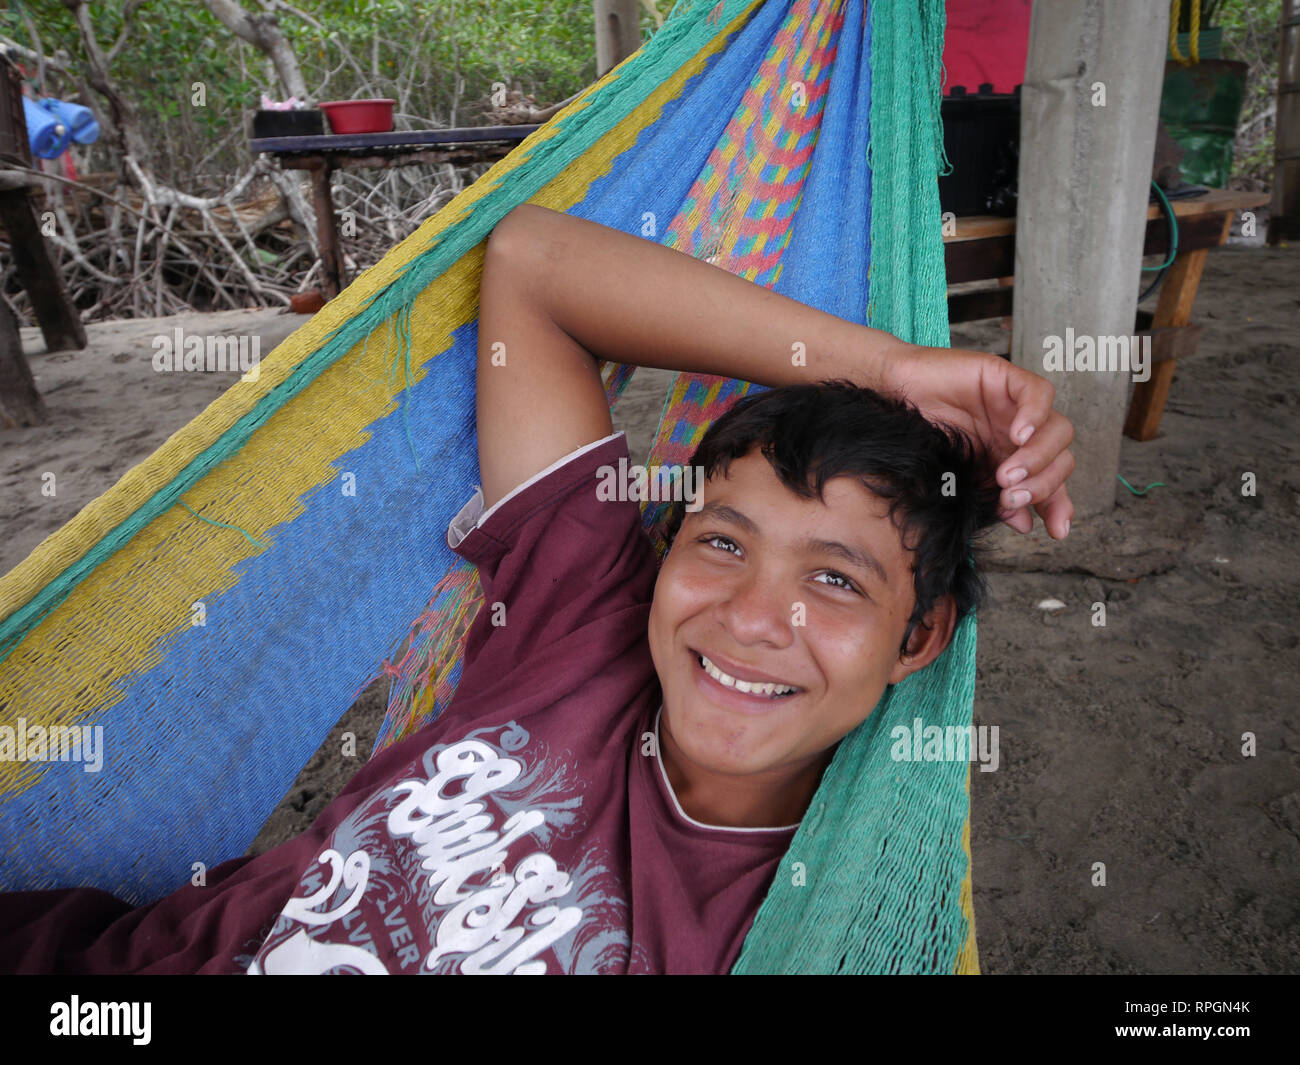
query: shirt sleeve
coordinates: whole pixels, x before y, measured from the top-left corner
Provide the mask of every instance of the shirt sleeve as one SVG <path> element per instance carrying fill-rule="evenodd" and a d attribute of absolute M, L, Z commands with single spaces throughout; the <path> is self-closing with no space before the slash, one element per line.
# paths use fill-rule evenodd
<path fill-rule="evenodd" d="M 543 470 L 485 511 L 480 487 L 451 522 L 446 540 L 453 551 L 476 566 L 485 600 L 467 635 L 458 696 L 480 686 L 500 691 L 512 684 L 524 686 L 544 674 L 549 689 L 568 684 L 567 671 L 574 671 L 573 684 L 590 682 L 592 676 L 578 677 L 586 664 L 618 655 L 621 646 L 644 638 L 657 570 L 654 551 L 642 525 L 639 501 L 617 487 L 627 484 L 628 452 L 625 435 L 619 432 L 578 449 Z"/>

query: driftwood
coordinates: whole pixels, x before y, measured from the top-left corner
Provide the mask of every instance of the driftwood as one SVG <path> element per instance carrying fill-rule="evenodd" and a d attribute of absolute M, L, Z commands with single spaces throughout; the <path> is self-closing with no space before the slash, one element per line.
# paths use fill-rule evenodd
<path fill-rule="evenodd" d="M 530 94 L 526 95 L 519 90 L 509 90 L 504 93 L 504 100 L 501 104 L 489 107 L 486 111 L 487 125 L 540 124 L 552 118 L 586 91 L 584 89 L 557 103 L 544 108 L 537 108 L 535 98 Z"/>
<path fill-rule="evenodd" d="M 55 253 L 64 282 L 84 322 L 256 306 L 289 306 L 293 296 L 319 282 L 319 254 L 311 212 L 295 211 L 293 199 L 305 200 L 310 186 L 261 159 L 236 180 L 225 196 L 204 198 L 159 191 L 143 173 L 137 180 L 145 186 L 84 184 L 34 170 L 0 169 L 0 190 L 29 187 L 43 237 Z M 474 167 L 420 166 L 400 170 L 339 172 L 334 183 L 345 263 L 351 276 L 373 264 L 489 166 L 485 163 Z M 31 302 L 7 275 L 3 285 L 24 325 L 34 324 Z M 0 254 L 11 263 L 14 250 L 0 231 Z"/>

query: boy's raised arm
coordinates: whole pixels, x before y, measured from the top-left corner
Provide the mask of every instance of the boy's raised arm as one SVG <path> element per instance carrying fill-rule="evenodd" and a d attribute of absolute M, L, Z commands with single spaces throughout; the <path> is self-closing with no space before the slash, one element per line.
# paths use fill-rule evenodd
<path fill-rule="evenodd" d="M 917 347 L 886 333 L 830 315 L 661 244 L 536 205 L 523 204 L 505 216 L 489 238 L 482 278 L 479 317 L 477 412 L 481 474 L 487 507 L 566 453 L 612 432 L 596 359 L 736 378 L 771 387 L 839 378 L 884 392 L 903 392 L 925 412 L 960 424 L 991 452 L 1004 488 L 1004 518 L 1023 531 L 1025 502 L 1012 506 L 1011 492 L 1028 490 L 1053 535 L 1062 536 L 1073 509 L 1062 485 L 1074 463 L 1066 450 L 1074 431 L 1052 405 L 1050 384 L 989 354 Z M 1011 437 L 1033 423 L 1033 440 Z M 1019 484 L 1009 475 L 1018 466 L 1026 471 Z M 935 372 L 918 373 L 933 361 Z"/>
<path fill-rule="evenodd" d="M 550 269 L 542 258 L 539 236 L 530 222 L 542 208 L 514 209 L 497 225 L 488 240 L 480 288 L 478 327 L 476 415 L 481 480 L 485 507 L 491 507 L 511 490 L 574 449 L 612 433 L 612 425 L 598 366 L 592 354 L 553 320 L 547 301 L 545 278 Z"/>

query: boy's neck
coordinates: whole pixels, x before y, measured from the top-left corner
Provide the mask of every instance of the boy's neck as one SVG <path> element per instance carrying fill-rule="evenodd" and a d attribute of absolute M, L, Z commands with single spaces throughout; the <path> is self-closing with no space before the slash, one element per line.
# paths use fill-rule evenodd
<path fill-rule="evenodd" d="M 691 763 L 677 745 L 660 712 L 658 746 L 668 780 L 682 810 L 692 819 L 706 825 L 725 827 L 752 828 L 786 827 L 800 823 L 835 752 L 833 747 L 809 763 L 787 770 L 746 776 L 718 774 Z"/>

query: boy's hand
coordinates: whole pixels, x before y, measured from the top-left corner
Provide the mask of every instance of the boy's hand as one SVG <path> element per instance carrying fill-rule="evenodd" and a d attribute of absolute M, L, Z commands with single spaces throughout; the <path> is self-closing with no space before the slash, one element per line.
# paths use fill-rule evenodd
<path fill-rule="evenodd" d="M 1002 519 L 1012 528 L 1027 534 L 1034 527 L 1029 505 L 1041 516 L 1050 535 L 1057 540 L 1067 537 L 1074 508 L 1064 484 L 1076 465 L 1069 448 L 1075 434 L 1072 424 L 1052 406 L 1055 389 L 1046 379 L 990 353 L 907 345 L 881 361 L 879 390 L 906 397 L 931 421 L 945 422 L 967 431 L 997 466 L 996 481 L 1002 488 Z"/>

